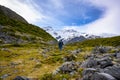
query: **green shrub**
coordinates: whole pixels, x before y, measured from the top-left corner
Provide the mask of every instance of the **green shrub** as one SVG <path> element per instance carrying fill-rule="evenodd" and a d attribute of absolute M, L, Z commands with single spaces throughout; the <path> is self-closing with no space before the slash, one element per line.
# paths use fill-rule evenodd
<path fill-rule="evenodd" d="M 35 68 L 39 68 L 43 65 L 41 64 L 37 64 L 33 67 Z"/>
<path fill-rule="evenodd" d="M 83 68 L 79 68 L 78 72 L 80 75 L 81 77 L 82 75 L 82 73 L 84 69 Z"/>
<path fill-rule="evenodd" d="M 50 72 L 49 74 L 45 74 L 39 79 L 42 80 L 55 80 L 52 74 Z"/>
<path fill-rule="evenodd" d="M 54 75 L 50 73 L 49 74 L 45 74 L 39 79 L 42 80 L 63 80 L 64 79 L 69 80 L 70 79 L 70 75 L 68 74 L 60 74 Z"/>
<path fill-rule="evenodd" d="M 62 62 L 64 60 L 60 57 L 62 56 L 52 56 L 54 57 L 50 57 L 44 61 L 46 62 L 44 63 L 52 64 L 50 63 Z"/>
<path fill-rule="evenodd" d="M 82 42 L 78 42 L 71 44 L 68 45 L 72 45 L 80 47 L 89 47 L 102 46 L 100 45 L 107 46 L 120 46 L 120 36 L 115 36 L 117 37 L 104 38 L 100 38 L 88 40 L 86 40 Z"/>
<path fill-rule="evenodd" d="M 23 46 L 17 43 L 15 43 L 10 46 L 17 47 L 21 47 Z"/>

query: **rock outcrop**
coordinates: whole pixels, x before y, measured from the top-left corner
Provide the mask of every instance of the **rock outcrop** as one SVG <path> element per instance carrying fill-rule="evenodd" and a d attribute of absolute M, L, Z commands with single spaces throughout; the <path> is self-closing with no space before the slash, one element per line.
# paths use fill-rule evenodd
<path fill-rule="evenodd" d="M 96 49 L 95 47 L 93 54 L 90 55 L 86 61 L 82 63 L 81 67 L 84 67 L 85 68 L 82 75 L 83 75 L 83 80 L 120 80 L 120 66 L 119 59 L 120 61 L 119 56 L 119 52 L 118 52 L 114 54 L 108 54 L 107 52 L 109 51 L 108 47 L 104 48 L 106 47 L 97 47 Z"/>
<path fill-rule="evenodd" d="M 68 56 L 68 58 L 66 58 L 66 62 L 65 62 L 53 73 L 55 74 L 59 73 L 64 74 L 71 74 L 69 75 L 73 74 L 71 75 L 77 74 L 78 70 L 83 69 L 82 74 L 82 78 L 79 77 L 75 79 L 78 80 L 120 80 L 120 64 L 119 51 L 118 51 L 115 53 L 109 53 L 109 52 L 111 48 L 109 47 L 97 47 L 96 49 L 95 47 L 91 54 L 87 57 L 84 59 L 87 59 L 83 62 L 75 62 L 73 58 L 74 57 Z M 74 54 L 73 52 L 72 54 Z M 76 52 L 75 53 L 76 55 Z"/>

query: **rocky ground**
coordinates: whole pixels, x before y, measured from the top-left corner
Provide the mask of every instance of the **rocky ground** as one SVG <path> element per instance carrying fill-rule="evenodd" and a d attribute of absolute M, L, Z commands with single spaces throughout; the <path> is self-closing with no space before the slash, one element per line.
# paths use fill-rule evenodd
<path fill-rule="evenodd" d="M 49 61 L 52 59 L 48 57 L 54 56 L 56 56 L 51 58 L 56 60 L 58 61 L 54 61 L 54 63 L 59 62 L 62 64 L 54 70 L 53 71 L 51 74 L 46 76 L 47 75 L 42 76 L 45 77 L 40 79 L 38 78 L 30 78 L 26 76 L 17 76 L 12 80 L 120 80 L 120 47 L 108 47 L 100 46 L 98 47 L 92 48 L 94 49 L 87 54 L 86 52 L 83 56 L 82 53 L 82 49 L 79 48 L 74 50 L 68 51 L 65 52 L 69 53 L 65 55 L 61 54 L 63 56 L 59 58 L 57 55 L 58 54 L 47 54 L 50 53 L 51 49 L 43 48 L 43 51 L 39 53 L 45 60 L 45 62 L 47 58 L 48 60 Z M 36 59 L 33 57 L 29 58 L 30 61 L 35 61 L 36 65 L 38 62 L 40 65 L 40 66 L 44 65 L 41 63 L 44 61 L 37 59 Z M 20 61 L 18 62 L 12 62 L 9 64 L 13 67 L 15 67 L 23 63 L 24 62 Z M 60 78 L 62 77 L 54 78 L 54 77 L 58 75 L 62 76 L 67 74 L 73 78 L 65 78 L 67 77 Z M 5 74 L 0 77 L 0 78 L 4 80 L 5 79 L 9 76 L 12 76 L 9 74 Z M 2 51 L 5 51 L 10 52 L 10 50 L 5 48 L 1 48 Z M 17 70 L 13 72 L 16 73 L 19 71 Z M 38 67 L 37 69 L 38 71 L 41 67 Z M 1 66 L 0 68 L 2 69 L 3 67 Z M 58 55 L 60 55 L 59 53 Z M 34 69 L 36 69 L 35 67 Z M 38 56 L 38 53 L 37 54 Z M 58 58 L 55 58 L 56 57 Z M 23 72 L 24 74 L 24 71 Z"/>
<path fill-rule="evenodd" d="M 120 53 L 119 49 L 116 48 L 116 49 L 115 53 L 107 53 L 113 48 L 111 47 L 95 47 L 92 52 L 91 54 L 92 55 L 86 56 L 86 60 L 83 62 L 82 63 L 73 61 L 68 62 L 68 61 L 62 64 L 56 71 L 55 73 L 54 71 L 54 74 L 61 73 L 67 73 L 71 75 L 75 75 L 73 74 L 77 73 L 78 69 L 83 68 L 82 74 L 82 78 L 76 78 L 76 80 L 120 80 Z"/>
<path fill-rule="evenodd" d="M 88 57 L 86 61 L 81 64 L 81 67 L 85 68 L 82 75 L 83 75 L 83 80 L 120 80 L 120 51 L 116 51 L 115 53 L 111 54 L 107 53 L 106 49 L 105 51 L 104 51 L 101 53 L 96 53 L 96 52 Z M 100 49 L 103 50 L 105 49 Z"/>

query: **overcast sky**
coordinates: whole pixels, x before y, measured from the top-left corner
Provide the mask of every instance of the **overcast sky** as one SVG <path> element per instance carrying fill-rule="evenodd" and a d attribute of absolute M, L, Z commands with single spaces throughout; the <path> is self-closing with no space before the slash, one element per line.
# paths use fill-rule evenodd
<path fill-rule="evenodd" d="M 5 6 L 11 9 L 23 17 L 30 23 L 37 25 L 41 27 L 51 26 L 55 29 L 74 29 L 80 32 L 84 32 L 96 34 L 107 33 L 117 34 L 120 35 L 120 0 L 0 0 L 0 4 Z"/>

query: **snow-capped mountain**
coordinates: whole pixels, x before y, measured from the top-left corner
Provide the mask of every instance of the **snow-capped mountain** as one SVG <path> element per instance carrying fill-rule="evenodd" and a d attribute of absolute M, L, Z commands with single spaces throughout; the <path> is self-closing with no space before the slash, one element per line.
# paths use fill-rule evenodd
<path fill-rule="evenodd" d="M 99 38 L 100 38 L 100 36 L 92 35 L 93 34 L 82 33 L 77 31 L 73 29 L 67 29 L 59 30 L 55 30 L 50 26 L 46 27 L 43 28 L 43 29 L 50 34 L 59 41 L 61 39 L 65 40 L 64 41 L 64 43 L 69 43 L 81 41 L 88 39 Z"/>

